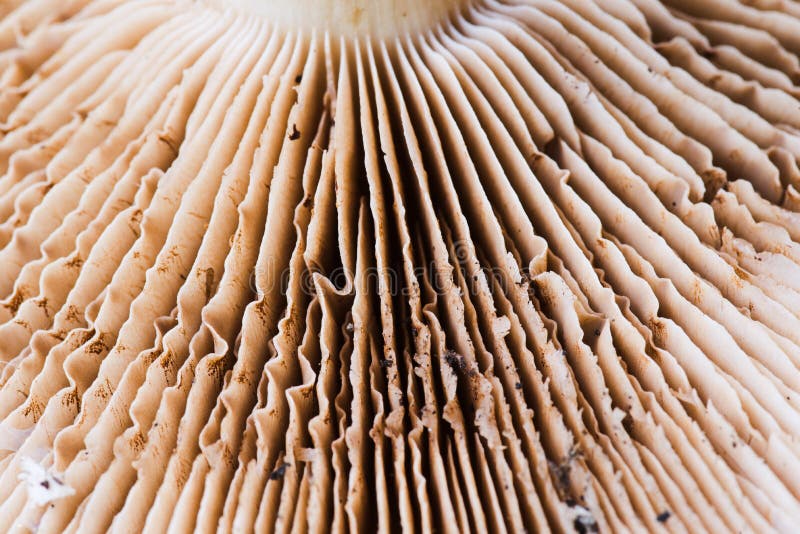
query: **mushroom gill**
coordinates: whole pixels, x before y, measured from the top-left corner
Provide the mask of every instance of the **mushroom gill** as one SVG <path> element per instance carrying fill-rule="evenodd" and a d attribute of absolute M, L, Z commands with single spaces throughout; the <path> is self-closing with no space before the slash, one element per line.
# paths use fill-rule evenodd
<path fill-rule="evenodd" d="M 205 0 L 7 0 L 0 4 L 0 532 L 522 532 L 795 532 L 800 518 L 800 7 L 787 0 Z"/>

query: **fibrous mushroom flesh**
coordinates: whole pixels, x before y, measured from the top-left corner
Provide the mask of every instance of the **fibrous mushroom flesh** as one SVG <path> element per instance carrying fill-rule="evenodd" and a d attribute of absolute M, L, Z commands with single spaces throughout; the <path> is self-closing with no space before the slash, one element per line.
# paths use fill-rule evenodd
<path fill-rule="evenodd" d="M 786 0 L 376 0 L 69 0 L 6 0 L 0 10 L 0 528 L 12 532 L 315 531 L 793 532 L 800 521 L 800 240 L 800 7 Z"/>

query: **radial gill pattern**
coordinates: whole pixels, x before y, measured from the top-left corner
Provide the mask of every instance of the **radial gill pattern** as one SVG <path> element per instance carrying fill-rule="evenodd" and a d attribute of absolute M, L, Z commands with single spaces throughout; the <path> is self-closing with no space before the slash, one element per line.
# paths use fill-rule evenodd
<path fill-rule="evenodd" d="M 226 532 L 795 532 L 800 518 L 800 6 L 783 0 L 474 0 L 420 31 L 338 33 L 283 25 L 223 1 L 5 0 L 0 12 L 0 532 Z"/>

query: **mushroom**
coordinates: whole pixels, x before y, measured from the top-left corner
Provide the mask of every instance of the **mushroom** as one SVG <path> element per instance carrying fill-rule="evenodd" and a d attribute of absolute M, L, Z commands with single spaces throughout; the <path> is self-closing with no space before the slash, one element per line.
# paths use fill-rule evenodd
<path fill-rule="evenodd" d="M 800 8 L 784 0 L 348 0 L 26 0 L 7 0 L 0 9 L 0 530 L 12 532 L 305 532 L 352 531 L 453 532 L 794 532 L 800 517 Z"/>

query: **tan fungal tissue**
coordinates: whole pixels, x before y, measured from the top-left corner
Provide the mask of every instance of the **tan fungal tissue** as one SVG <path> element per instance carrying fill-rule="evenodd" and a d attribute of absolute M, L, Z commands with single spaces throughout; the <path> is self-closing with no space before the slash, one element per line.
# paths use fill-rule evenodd
<path fill-rule="evenodd" d="M 796 533 L 800 517 L 800 6 L 791 0 L 144 0 L 6 0 L 0 3 L 0 533 L 365 532 Z"/>

